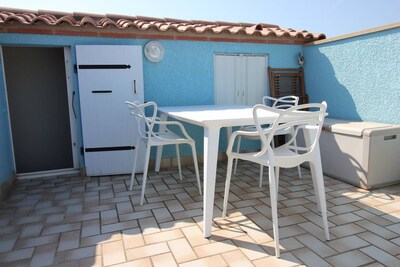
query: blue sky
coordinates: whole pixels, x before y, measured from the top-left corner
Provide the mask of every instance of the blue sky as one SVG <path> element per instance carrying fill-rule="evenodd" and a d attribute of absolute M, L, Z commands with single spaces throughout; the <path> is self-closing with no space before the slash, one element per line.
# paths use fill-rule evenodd
<path fill-rule="evenodd" d="M 223 0 L 205 0 L 201 1 L 181 0 L 95 0 L 0 0 L 0 7 L 10 7 L 34 10 L 45 10 L 102 14 L 141 15 L 162 18 L 172 18 L 192 20 L 201 20 L 276 24 L 282 27 L 319 33 L 325 33 L 329 38 L 394 23 L 400 21 L 400 0 L 255 0 L 251 1 Z"/>

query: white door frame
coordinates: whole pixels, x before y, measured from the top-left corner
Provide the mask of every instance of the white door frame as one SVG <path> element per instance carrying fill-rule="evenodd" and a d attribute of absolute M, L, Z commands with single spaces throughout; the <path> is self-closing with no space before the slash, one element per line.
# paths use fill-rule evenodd
<path fill-rule="evenodd" d="M 74 87 L 74 68 L 72 60 L 72 56 L 71 47 L 64 47 L 64 53 L 66 76 L 66 80 L 68 99 L 68 106 L 71 131 L 71 138 L 73 161 L 73 169 L 79 169 L 79 159 L 80 145 L 78 135 L 78 114 L 76 109 L 79 105 L 77 101 L 78 101 L 78 97 Z"/>

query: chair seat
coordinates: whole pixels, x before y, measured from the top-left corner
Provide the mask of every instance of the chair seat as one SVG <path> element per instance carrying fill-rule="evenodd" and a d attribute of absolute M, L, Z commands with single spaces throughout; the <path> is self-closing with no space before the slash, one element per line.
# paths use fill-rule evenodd
<path fill-rule="evenodd" d="M 191 143 L 191 140 L 189 140 L 180 136 L 179 135 L 172 132 L 166 132 L 164 133 L 155 133 L 155 137 L 154 135 L 151 139 L 151 144 L 155 146 L 173 144 L 180 144 Z"/>
<path fill-rule="evenodd" d="M 267 154 L 264 154 L 258 157 L 257 156 L 258 152 L 249 152 L 245 153 L 241 152 L 241 153 L 232 152 L 231 156 L 235 159 L 236 158 L 243 160 L 255 162 L 266 166 L 270 164 Z M 299 157 L 299 154 L 285 147 L 283 147 L 273 148 L 275 159 L 279 161 L 280 157 L 284 157 L 286 160 L 291 157 Z"/>

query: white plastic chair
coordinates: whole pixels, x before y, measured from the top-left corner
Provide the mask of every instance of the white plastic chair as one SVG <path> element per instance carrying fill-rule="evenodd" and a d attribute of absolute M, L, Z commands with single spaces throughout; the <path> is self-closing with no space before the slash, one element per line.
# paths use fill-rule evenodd
<path fill-rule="evenodd" d="M 268 96 L 264 96 L 262 100 L 263 104 L 277 109 L 287 109 L 298 105 L 299 97 L 291 95 L 289 96 L 285 96 L 278 98 Z M 294 128 L 286 128 L 288 129 L 283 129 L 275 133 L 276 136 L 285 135 L 293 135 Z M 263 175 L 263 167 L 264 166 L 260 165 L 260 170 L 259 187 L 262 187 Z M 250 131 L 256 131 L 256 126 L 246 126 L 239 129 L 241 130 Z M 239 135 L 236 148 L 236 152 L 239 152 L 241 143 L 241 138 Z M 237 174 L 237 169 L 238 159 L 236 159 L 234 165 L 234 174 Z M 301 170 L 300 166 L 297 166 L 298 170 L 299 177 L 302 178 Z M 274 148 L 274 139 L 272 139 L 272 145 Z M 250 139 L 259 139 L 257 137 Z M 295 144 L 296 146 L 296 140 L 294 140 Z"/>
<path fill-rule="evenodd" d="M 143 178 L 140 204 L 143 205 L 150 155 L 151 147 L 155 146 L 174 145 L 176 146 L 176 153 L 180 179 L 182 180 L 181 167 L 179 149 L 179 144 L 187 144 L 191 146 L 198 187 L 200 195 L 202 194 L 196 151 L 195 146 L 195 141 L 190 137 L 181 123 L 176 121 L 162 121 L 157 116 L 157 106 L 155 102 L 149 102 L 142 104 L 135 102 L 125 102 L 128 106 L 131 114 L 136 118 L 139 139 L 138 137 L 135 150 L 135 156 L 131 178 L 130 186 L 130 190 L 132 190 L 133 182 L 135 177 L 138 152 L 140 148 L 141 143 L 144 143 L 146 147 L 144 172 L 143 173 Z M 170 126 L 176 126 L 180 129 L 182 136 L 174 132 L 168 128 Z M 146 116 L 146 109 L 149 113 L 153 114 L 150 116 Z"/>
<path fill-rule="evenodd" d="M 295 106 L 285 110 L 277 109 L 263 105 L 256 105 L 253 109 L 253 115 L 257 131 L 237 131 L 232 134 L 229 141 L 227 151 L 228 160 L 227 173 L 222 216 L 225 217 L 227 208 L 230 183 L 232 174 L 233 160 L 238 159 L 254 162 L 269 167 L 269 184 L 274 238 L 276 256 L 280 257 L 279 246 L 278 219 L 277 208 L 277 200 L 279 177 L 279 168 L 291 168 L 305 162 L 309 162 L 311 167 L 315 167 L 316 171 L 321 171 L 321 175 L 317 177 L 312 177 L 318 206 L 322 214 L 322 216 L 326 239 L 330 239 L 327 219 L 327 215 L 325 195 L 319 150 L 317 146 L 326 110 L 326 103 L 322 101 L 322 104 L 307 104 Z M 260 138 L 262 143 L 261 151 L 242 153 L 232 151 L 235 139 L 241 137 L 256 137 Z M 272 147 L 272 141 L 276 133 L 287 128 L 294 128 L 293 136 L 282 145 L 276 148 Z M 277 117 L 274 123 L 268 127 L 264 128 L 261 117 L 262 112 L 273 112 Z M 305 140 L 305 145 L 301 146 L 294 145 L 294 141 L 301 128 L 304 132 Z M 309 108 L 310 112 L 303 112 Z"/>

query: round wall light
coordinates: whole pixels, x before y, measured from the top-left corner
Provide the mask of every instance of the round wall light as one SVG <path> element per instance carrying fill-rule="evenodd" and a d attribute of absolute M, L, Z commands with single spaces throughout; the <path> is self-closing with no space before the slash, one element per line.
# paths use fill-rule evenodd
<path fill-rule="evenodd" d="M 165 52 L 163 47 L 159 42 L 155 41 L 150 41 L 145 45 L 144 50 L 145 57 L 150 61 L 153 62 L 158 62 L 162 60 Z"/>

